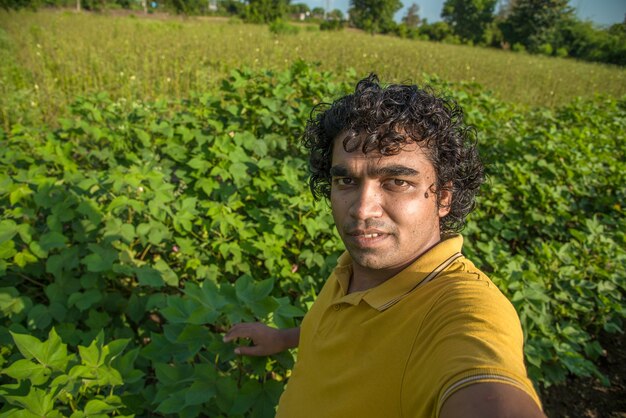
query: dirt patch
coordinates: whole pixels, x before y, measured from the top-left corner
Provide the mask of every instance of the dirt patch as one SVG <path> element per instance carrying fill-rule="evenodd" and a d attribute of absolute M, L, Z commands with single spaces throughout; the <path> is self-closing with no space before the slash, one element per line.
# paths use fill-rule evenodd
<path fill-rule="evenodd" d="M 599 369 L 610 379 L 611 387 L 605 387 L 597 378 L 587 378 L 571 377 L 562 385 L 554 386 L 542 391 L 540 395 L 544 405 L 544 411 L 549 418 L 626 418 L 626 334 L 605 334 L 600 336 L 600 343 L 607 350 L 607 355 L 599 360 Z"/>

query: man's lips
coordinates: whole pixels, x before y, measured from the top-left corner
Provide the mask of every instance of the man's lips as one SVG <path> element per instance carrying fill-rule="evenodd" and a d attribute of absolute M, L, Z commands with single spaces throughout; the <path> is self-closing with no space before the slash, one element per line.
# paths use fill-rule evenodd
<path fill-rule="evenodd" d="M 380 236 L 387 235 L 385 232 L 378 230 L 353 230 L 348 232 L 348 235 L 355 237 L 371 238 L 375 238 Z"/>
<path fill-rule="evenodd" d="M 390 234 L 380 230 L 376 230 L 369 229 L 365 230 L 350 230 L 347 234 L 347 240 L 351 242 L 351 245 L 355 245 L 359 247 L 368 247 L 376 245 L 387 238 Z"/>

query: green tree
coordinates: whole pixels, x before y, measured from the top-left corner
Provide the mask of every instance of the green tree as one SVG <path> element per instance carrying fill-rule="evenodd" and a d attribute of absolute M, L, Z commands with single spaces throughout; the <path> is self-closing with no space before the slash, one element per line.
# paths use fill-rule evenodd
<path fill-rule="evenodd" d="M 445 22 L 441 21 L 435 22 L 431 24 L 425 18 L 419 29 L 420 34 L 425 36 L 429 39 L 435 41 L 439 41 L 450 40 L 453 36 L 453 34 L 449 24 Z"/>
<path fill-rule="evenodd" d="M 349 13 L 351 23 L 356 27 L 367 31 L 371 33 L 385 33 L 393 31 L 396 25 L 393 18 L 395 13 L 403 7 L 402 3 L 398 0 L 350 0 L 350 6 Z"/>
<path fill-rule="evenodd" d="M 319 19 L 323 19 L 325 14 L 325 12 L 324 8 L 320 7 L 315 7 L 311 10 L 311 14 L 313 18 Z"/>
<path fill-rule="evenodd" d="M 568 4 L 568 0 L 514 0 L 509 6 L 508 14 L 500 25 L 505 41 L 512 45 L 518 44 L 524 46 L 529 52 L 539 52 L 548 48 L 553 49 L 553 44 L 558 43 L 559 29 L 569 20 L 574 19 L 573 10 Z"/>
<path fill-rule="evenodd" d="M 306 13 L 310 13 L 310 9 L 308 5 L 304 3 L 295 3 L 297 4 L 293 4 L 289 5 L 289 13 L 295 14 Z"/>
<path fill-rule="evenodd" d="M 491 23 L 494 19 L 494 11 L 497 0 L 445 0 L 441 15 L 444 21 L 450 25 L 454 34 L 458 36 L 464 41 L 470 41 L 474 43 L 482 43 L 484 40 L 484 34 Z"/>
<path fill-rule="evenodd" d="M 328 19 L 332 20 L 336 20 L 340 21 L 344 19 L 344 17 L 343 12 L 339 9 L 333 9 L 332 11 L 328 13 Z"/>
<path fill-rule="evenodd" d="M 262 23 L 268 23 L 283 18 L 286 14 L 288 10 L 289 2 L 288 0 L 248 0 L 248 4 L 244 11 L 244 15 L 242 16 L 247 22 Z"/>
<path fill-rule="evenodd" d="M 558 43 L 555 42 L 554 47 L 557 52 L 561 51 L 560 55 L 567 55 L 584 60 L 593 61 L 606 62 L 621 65 L 626 65 L 626 26 L 623 24 L 616 24 L 606 29 L 598 28 L 594 26 L 592 22 L 572 19 L 565 22 L 559 27 L 558 34 Z"/>
<path fill-rule="evenodd" d="M 402 23 L 408 28 L 415 28 L 419 26 L 420 22 L 419 10 L 419 6 L 414 2 L 408 9 L 406 15 L 402 19 Z"/>

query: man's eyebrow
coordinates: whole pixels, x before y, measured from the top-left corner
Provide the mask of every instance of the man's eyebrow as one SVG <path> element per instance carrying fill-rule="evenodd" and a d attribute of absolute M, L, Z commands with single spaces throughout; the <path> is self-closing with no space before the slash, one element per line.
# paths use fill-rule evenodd
<path fill-rule="evenodd" d="M 348 176 L 349 172 L 347 168 L 344 166 L 338 165 L 336 165 L 331 167 L 330 171 L 330 175 L 333 177 L 344 177 Z"/>
<path fill-rule="evenodd" d="M 400 165 L 389 165 L 391 166 L 375 167 L 370 170 L 368 170 L 368 174 L 374 176 L 388 177 L 401 176 L 415 176 L 420 175 L 418 171 L 412 168 L 406 166 Z"/>
<path fill-rule="evenodd" d="M 418 171 L 409 167 L 401 165 L 389 165 L 391 166 L 375 167 L 368 169 L 368 175 L 376 177 L 412 176 L 420 175 Z M 331 166 L 330 173 L 332 177 L 345 177 L 350 176 L 350 171 L 345 166 L 339 165 Z"/>

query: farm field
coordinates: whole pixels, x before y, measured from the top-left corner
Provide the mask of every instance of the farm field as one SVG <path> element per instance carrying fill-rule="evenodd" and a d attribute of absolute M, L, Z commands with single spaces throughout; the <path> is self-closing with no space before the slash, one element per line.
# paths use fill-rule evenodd
<path fill-rule="evenodd" d="M 150 19 L 125 16 L 76 15 L 72 12 L 4 13 L 0 14 L 0 52 L 3 69 L 0 81 L 1 109 L 5 119 L 11 112 L 22 115 L 28 110 L 19 106 L 23 103 L 34 104 L 49 120 L 78 93 L 105 91 L 114 97 L 148 100 L 160 97 L 180 97 L 215 86 L 232 68 L 286 69 L 297 59 L 319 64 L 319 69 L 344 75 L 348 69 L 354 69 L 359 77 L 373 71 L 389 82 L 408 81 L 420 82 L 425 75 L 452 82 L 475 82 L 494 92 L 497 97 L 510 102 L 547 107 L 568 103 L 574 97 L 592 97 L 597 94 L 607 94 L 615 97 L 626 94 L 626 70 L 618 67 L 512 53 L 504 51 L 408 40 L 387 36 L 372 36 L 357 31 L 321 32 L 315 26 L 303 27 L 298 35 L 276 37 L 266 26 L 233 24 L 227 21 L 196 18 Z"/>
<path fill-rule="evenodd" d="M 268 358 L 238 358 L 221 336 L 232 323 L 257 319 L 282 328 L 298 324 L 342 250 L 327 204 L 313 202 L 307 187 L 307 164 L 298 142 L 312 106 L 348 92 L 359 77 L 375 70 L 383 81 L 425 81 L 454 98 L 465 108 L 467 121 L 476 127 L 489 179 L 465 230 L 465 253 L 494 280 L 517 308 L 526 335 L 525 353 L 530 376 L 543 395 L 549 417 L 617 417 L 624 413 L 624 333 L 626 272 L 626 70 L 617 67 L 370 35 L 354 31 L 331 33 L 304 28 L 296 35 L 276 36 L 265 27 L 212 19 L 150 18 L 45 11 L 0 14 L 0 400 L 0 414 L 21 411 L 39 416 L 134 415 L 237 417 L 271 417 L 297 352 L 288 352 Z"/>

